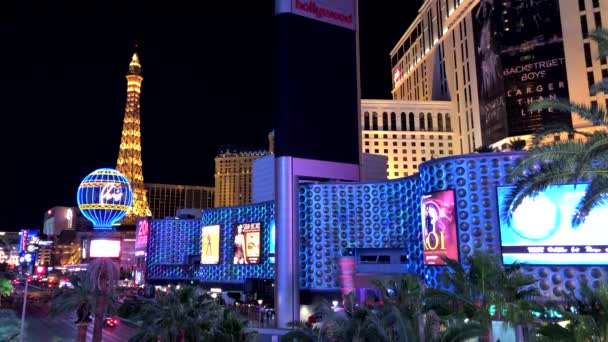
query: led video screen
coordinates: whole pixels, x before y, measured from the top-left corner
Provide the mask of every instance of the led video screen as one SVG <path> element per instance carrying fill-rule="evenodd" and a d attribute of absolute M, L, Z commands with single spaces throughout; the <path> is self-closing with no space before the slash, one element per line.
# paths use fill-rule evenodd
<path fill-rule="evenodd" d="M 455 209 L 454 190 L 449 189 L 428 194 L 423 195 L 421 200 L 423 240 L 424 252 L 424 261 L 425 265 L 446 265 L 441 257 L 447 257 L 454 260 L 458 260 L 458 248 Z"/>
<path fill-rule="evenodd" d="M 503 264 L 523 263 L 535 265 L 603 265 L 608 263 L 608 235 L 605 231 L 608 214 L 608 205 L 602 206 L 591 211 L 583 223 L 576 227 L 572 226 L 572 217 L 580 200 L 584 195 L 588 186 L 584 184 L 575 185 L 561 185 L 552 187 L 532 198 L 525 198 L 520 206 L 510 214 L 511 219 L 507 220 L 508 215 L 500 212 L 500 228 Z M 497 194 L 499 211 L 503 211 L 503 204 L 512 187 L 497 187 Z"/>
<path fill-rule="evenodd" d="M 270 233 L 269 231 L 270 236 L 269 257 L 269 262 L 272 264 L 276 263 L 275 262 L 275 257 L 276 247 L 275 243 L 276 235 L 275 230 L 276 226 L 274 220 L 272 220 L 270 224 Z"/>
<path fill-rule="evenodd" d="M 103 257 L 108 258 L 119 258 L 121 253 L 121 241 L 116 239 L 93 239 L 90 243 L 89 254 L 89 258 L 99 258 Z"/>
<path fill-rule="evenodd" d="M 201 264 L 219 264 L 219 256 L 220 234 L 220 225 L 212 225 L 210 226 L 204 226 L 202 229 L 201 252 Z"/>
<path fill-rule="evenodd" d="M 233 264 L 256 264 L 260 263 L 261 239 L 261 222 L 254 222 L 252 223 L 241 223 L 235 225 L 234 252 Z"/>

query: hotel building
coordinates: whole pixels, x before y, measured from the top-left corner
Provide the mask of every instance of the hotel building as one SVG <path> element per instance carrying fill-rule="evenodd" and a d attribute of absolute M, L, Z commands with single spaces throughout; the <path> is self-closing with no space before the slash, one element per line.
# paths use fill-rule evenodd
<path fill-rule="evenodd" d="M 526 138 L 542 125 L 556 121 L 571 124 L 574 128 L 586 130 L 596 129 L 592 124 L 574 113 L 542 112 L 529 112 L 528 104 L 546 98 L 562 98 L 591 106 L 606 106 L 608 99 L 605 93 L 591 94 L 588 86 L 608 76 L 606 59 L 598 59 L 598 45 L 588 35 L 601 25 L 608 15 L 608 0 L 534 0 L 530 1 L 500 0 L 430 0 L 424 2 L 417 17 L 390 52 L 393 87 L 392 96 L 394 100 L 417 101 L 452 101 L 453 107 L 454 154 L 468 153 L 483 145 L 492 145 L 501 149 L 512 137 Z"/>

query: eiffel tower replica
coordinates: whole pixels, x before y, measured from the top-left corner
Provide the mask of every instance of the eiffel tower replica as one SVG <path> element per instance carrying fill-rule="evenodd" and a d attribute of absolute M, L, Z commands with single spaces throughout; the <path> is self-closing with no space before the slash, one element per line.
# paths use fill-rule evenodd
<path fill-rule="evenodd" d="M 126 215 L 120 223 L 124 225 L 134 225 L 137 217 L 151 216 L 147 198 L 147 192 L 144 186 L 141 149 L 140 110 L 140 100 L 141 86 L 143 79 L 141 69 L 141 65 L 137 53 L 134 53 L 131 61 L 129 65 L 129 71 L 127 75 L 127 99 L 120 146 L 116 169 L 126 176 L 130 182 L 133 192 L 133 203 Z"/>

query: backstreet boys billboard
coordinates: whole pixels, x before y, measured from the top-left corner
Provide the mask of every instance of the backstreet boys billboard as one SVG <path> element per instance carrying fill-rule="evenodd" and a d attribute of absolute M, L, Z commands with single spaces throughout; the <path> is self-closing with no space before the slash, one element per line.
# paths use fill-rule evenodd
<path fill-rule="evenodd" d="M 261 233 L 261 222 L 254 222 L 252 223 L 243 223 L 235 225 L 234 254 L 233 264 L 256 264 L 260 263 L 261 239 L 260 235 Z"/>
<path fill-rule="evenodd" d="M 449 189 L 428 194 L 422 196 L 422 224 L 424 252 L 424 261 L 425 265 L 446 265 L 442 258 L 444 256 L 454 260 L 459 260 L 455 211 L 454 190 Z"/>
<path fill-rule="evenodd" d="M 202 228 L 201 251 L 201 264 L 219 264 L 219 255 L 220 233 L 220 225 L 211 225 L 209 226 L 205 226 Z"/>
<path fill-rule="evenodd" d="M 567 80 L 558 0 L 482 0 L 473 11 L 474 22 L 475 48 L 483 144 L 490 144 L 505 137 L 532 133 L 537 129 L 550 122 L 563 122 L 571 125 L 571 117 L 569 113 L 562 113 L 548 110 L 531 112 L 527 109 L 531 103 L 545 99 L 568 98 Z"/>

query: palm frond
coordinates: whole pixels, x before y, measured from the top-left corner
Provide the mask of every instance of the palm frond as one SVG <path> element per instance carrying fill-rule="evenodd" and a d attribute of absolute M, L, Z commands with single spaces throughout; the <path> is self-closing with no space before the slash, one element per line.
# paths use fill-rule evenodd
<path fill-rule="evenodd" d="M 580 117 L 589 121 L 594 125 L 608 126 L 606 119 L 606 111 L 600 108 L 593 108 L 585 104 L 576 103 L 570 102 L 564 99 L 545 99 L 547 100 L 538 101 L 531 104 L 529 108 L 532 111 L 551 109 L 566 113 L 572 112 L 576 112 Z"/>
<path fill-rule="evenodd" d="M 559 134 L 566 133 L 569 135 L 579 135 L 586 136 L 587 133 L 575 130 L 572 126 L 564 123 L 555 122 L 544 125 L 533 133 L 532 144 L 533 146 L 537 146 L 541 144 L 545 138 Z"/>
<path fill-rule="evenodd" d="M 572 221 L 573 226 L 577 226 L 584 222 L 586 218 L 591 211 L 593 209 L 603 205 L 608 205 L 608 176 L 600 176 L 592 179 L 583 197 L 577 205 L 576 214 L 573 216 Z"/>
<path fill-rule="evenodd" d="M 601 81 L 594 84 L 590 87 L 590 95 L 593 96 L 600 92 L 607 93 L 608 93 L 608 79 L 605 78 L 601 80 Z"/>
<path fill-rule="evenodd" d="M 600 59 L 602 57 L 608 56 L 608 30 L 604 28 L 599 28 L 590 34 L 591 38 L 595 40 L 598 44 L 599 55 Z"/>

